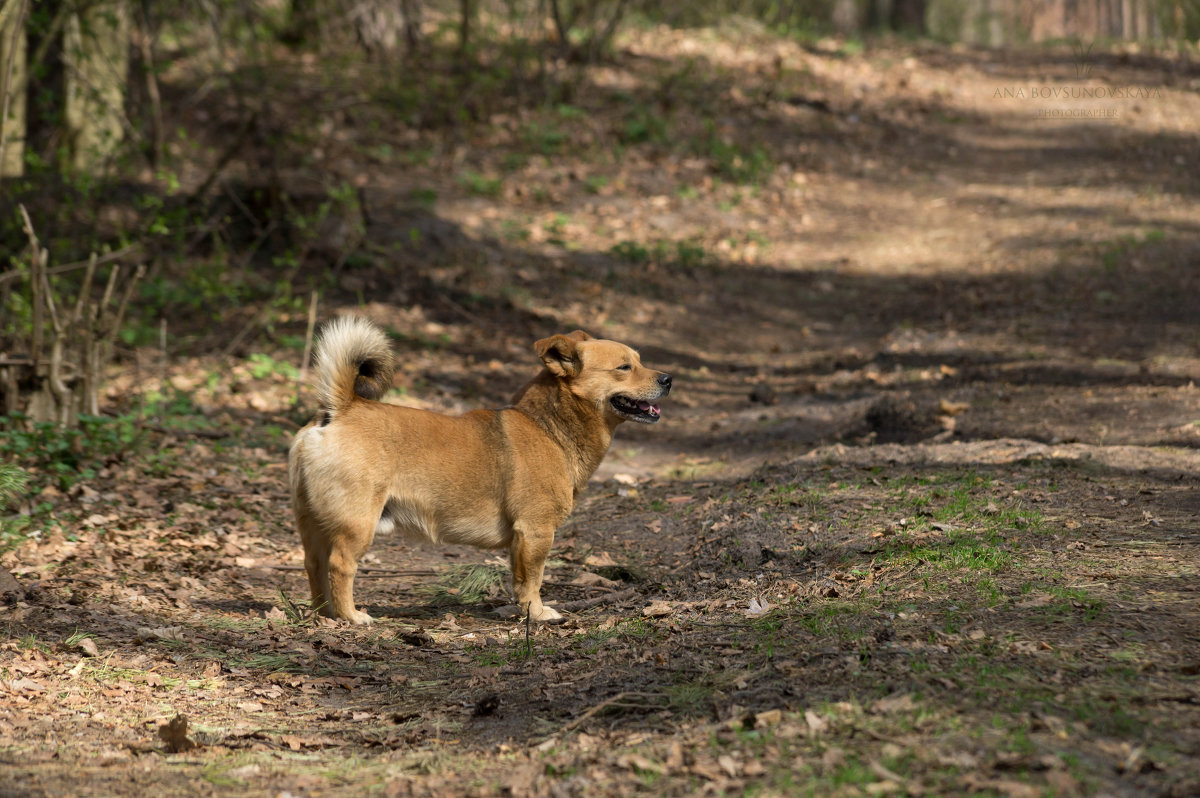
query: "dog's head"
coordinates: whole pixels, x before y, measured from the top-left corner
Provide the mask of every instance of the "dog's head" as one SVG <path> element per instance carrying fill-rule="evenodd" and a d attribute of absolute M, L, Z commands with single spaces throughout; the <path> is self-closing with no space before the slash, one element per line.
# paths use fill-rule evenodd
<path fill-rule="evenodd" d="M 594 338 L 579 330 L 565 335 L 557 335 L 538 341 L 535 345 L 535 351 L 552 375 L 565 382 L 571 393 L 594 404 L 613 421 L 630 420 L 641 423 L 655 423 L 661 418 L 661 410 L 655 402 L 670 393 L 672 380 L 669 374 L 644 367 L 637 352 L 626 345 L 613 341 Z"/>

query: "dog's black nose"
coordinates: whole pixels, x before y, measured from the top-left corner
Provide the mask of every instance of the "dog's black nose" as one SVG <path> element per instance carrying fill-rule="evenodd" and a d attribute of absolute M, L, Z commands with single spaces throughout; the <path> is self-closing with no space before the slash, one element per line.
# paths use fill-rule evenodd
<path fill-rule="evenodd" d="M 665 393 L 670 391 L 672 384 L 672 378 L 670 374 L 662 373 L 657 380 L 658 384 L 662 387 Z"/>

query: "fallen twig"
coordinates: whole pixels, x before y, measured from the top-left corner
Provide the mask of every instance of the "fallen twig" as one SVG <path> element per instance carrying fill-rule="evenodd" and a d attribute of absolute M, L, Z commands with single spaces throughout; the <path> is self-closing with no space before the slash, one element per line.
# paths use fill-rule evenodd
<path fill-rule="evenodd" d="M 569 612 L 578 612 L 606 603 L 619 602 L 637 595 L 637 589 L 631 588 L 625 590 L 606 594 L 596 597 L 568 602 L 556 605 L 557 609 Z"/>
<path fill-rule="evenodd" d="M 616 705 L 628 698 L 654 698 L 659 696 L 651 693 L 632 691 L 622 691 L 588 709 L 581 715 L 558 731 L 558 733 L 570 732 L 595 715 L 604 710 Z"/>
<path fill-rule="evenodd" d="M 360 567 L 356 573 L 356 578 L 376 578 L 396 576 L 429 576 L 436 575 L 440 572 L 430 569 L 391 569 Z M 274 570 L 287 571 L 305 571 L 304 566 L 282 565 L 269 566 Z"/>

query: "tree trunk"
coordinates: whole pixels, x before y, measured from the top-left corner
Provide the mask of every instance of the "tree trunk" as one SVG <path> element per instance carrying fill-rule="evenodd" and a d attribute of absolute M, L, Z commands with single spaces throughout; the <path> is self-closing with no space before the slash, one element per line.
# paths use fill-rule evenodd
<path fill-rule="evenodd" d="M 863 14 L 856 0 L 834 0 L 831 11 L 831 22 L 835 31 L 842 35 L 853 35 L 861 32 L 863 24 Z"/>
<path fill-rule="evenodd" d="M 926 13 L 926 0 L 894 0 L 891 10 L 889 27 L 894 31 L 901 31 L 923 35 L 926 31 L 925 17 Z"/>
<path fill-rule="evenodd" d="M 0 178 L 19 176 L 23 173 L 26 115 L 26 47 L 25 20 L 28 0 L 4 3 L 0 8 Z"/>
<path fill-rule="evenodd" d="M 64 40 L 64 59 L 66 70 L 65 124 L 71 156 L 70 167 L 94 174 L 105 170 L 123 138 L 126 123 L 124 104 L 129 65 L 130 30 L 128 6 L 126 0 L 107 0 L 106 2 L 85 6 L 71 15 L 67 22 Z"/>
<path fill-rule="evenodd" d="M 408 52 L 411 54 L 416 52 L 421 43 L 423 11 L 421 0 L 401 0 L 401 12 L 403 16 L 405 35 Z"/>
<path fill-rule="evenodd" d="M 471 40 L 471 17 L 475 15 L 474 3 L 469 0 L 458 0 L 458 48 L 459 54 L 465 56 Z"/>
<path fill-rule="evenodd" d="M 286 26 L 280 34 L 280 40 L 286 44 L 296 46 L 308 44 L 315 38 L 315 33 L 319 30 L 317 13 L 314 0 L 291 0 L 288 9 L 288 18 Z"/>

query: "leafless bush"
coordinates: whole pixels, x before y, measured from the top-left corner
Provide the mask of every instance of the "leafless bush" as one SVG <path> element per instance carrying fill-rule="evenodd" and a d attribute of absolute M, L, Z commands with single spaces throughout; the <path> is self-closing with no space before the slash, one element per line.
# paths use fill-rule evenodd
<path fill-rule="evenodd" d="M 48 251 L 42 247 L 26 208 L 20 208 L 28 245 L 23 258 L 14 259 L 12 270 L 0 276 L 0 414 L 9 416 L 20 411 L 36 422 L 54 422 L 73 427 L 80 413 L 99 415 L 99 391 L 131 294 L 143 273 L 143 267 L 130 269 L 113 262 L 99 297 L 92 289 L 99 287 L 99 270 L 103 263 L 117 258 L 92 256 L 86 263 L 50 267 Z M 85 272 L 73 302 L 69 302 L 50 277 L 82 268 Z M 24 286 L 28 294 L 13 294 Z"/>

